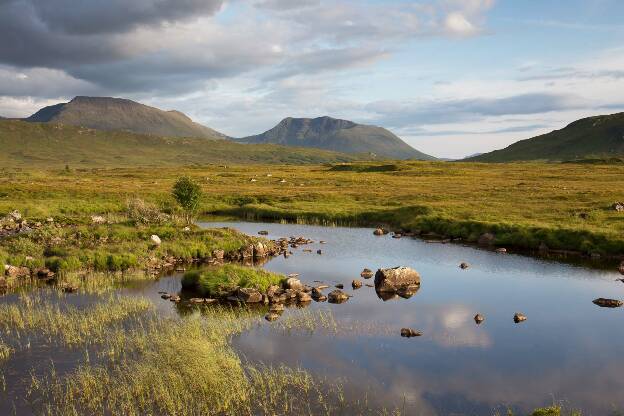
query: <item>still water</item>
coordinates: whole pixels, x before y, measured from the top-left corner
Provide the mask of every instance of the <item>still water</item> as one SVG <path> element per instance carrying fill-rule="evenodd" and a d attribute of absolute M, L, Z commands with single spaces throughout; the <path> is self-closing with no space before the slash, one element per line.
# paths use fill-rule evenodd
<path fill-rule="evenodd" d="M 406 415 L 492 415 L 497 410 L 504 415 L 508 406 L 521 415 L 536 407 L 562 402 L 569 407 L 583 410 L 583 415 L 605 415 L 624 409 L 624 330 L 624 308 L 606 310 L 591 303 L 597 297 L 624 299 L 624 284 L 617 281 L 619 273 L 500 253 L 452 244 L 432 244 L 413 238 L 374 237 L 370 228 L 330 228 L 311 226 L 236 222 L 201 224 L 207 227 L 231 227 L 254 236 L 261 230 L 269 231 L 268 239 L 303 235 L 316 243 L 293 249 L 291 258 L 277 257 L 262 266 L 282 274 L 299 273 L 302 281 L 311 285 L 342 283 L 353 297 L 343 304 L 313 303 L 303 312 L 313 320 L 329 314 L 336 323 L 335 328 L 285 329 L 282 323 L 303 313 L 292 307 L 275 323 L 265 322 L 231 340 L 244 361 L 300 367 L 324 380 L 341 382 L 348 400 L 365 400 L 373 408 L 398 408 Z M 4 339 L 20 346 L 0 368 L 0 414 L 28 415 L 43 404 L 29 395 L 30 375 L 45 375 L 52 364 L 58 374 L 74 371 L 90 350 L 63 348 L 31 336 L 19 339 Z M 421 288 L 412 298 L 383 301 L 377 295 L 370 280 L 360 278 L 361 270 L 396 266 L 410 266 L 421 274 Z M 152 299 L 160 314 L 174 315 L 185 310 L 161 299 L 158 291 L 175 293 L 181 290 L 181 272 L 152 281 L 131 282 L 114 291 L 119 295 Z M 80 292 L 59 299 L 56 291 L 49 288 L 38 289 L 36 296 L 87 310 L 99 297 Z M 408 339 L 399 337 L 403 326 L 423 332 L 421 337 Z M 5 305 L 17 302 L 19 294 L 9 294 L 0 298 Z M 512 322 L 515 311 L 525 314 L 529 320 L 519 324 Z M 351 288 L 353 278 L 366 284 L 356 291 Z M 486 317 L 479 326 L 472 319 L 478 312 Z M 471 264 L 465 271 L 459 268 L 461 261 Z"/>
<path fill-rule="evenodd" d="M 235 339 L 235 348 L 248 360 L 302 367 L 319 376 L 343 381 L 347 392 L 360 395 L 375 404 L 390 407 L 399 406 L 405 413 L 419 415 L 492 414 L 493 409 L 503 410 L 510 406 L 522 412 L 557 401 L 594 415 L 604 415 L 624 408 L 624 330 L 624 309 L 604 309 L 593 304 L 592 300 L 599 297 L 624 299 L 624 284 L 615 280 L 620 274 L 509 254 L 503 254 L 452 244 L 433 244 L 412 238 L 393 239 L 389 236 L 375 237 L 370 229 L 248 223 L 211 223 L 211 227 L 228 226 L 252 235 L 261 230 L 269 231 L 268 239 L 303 235 L 317 243 L 292 250 L 294 255 L 288 258 L 278 257 L 263 265 L 266 269 L 286 274 L 298 272 L 303 283 L 322 281 L 330 285 L 342 283 L 352 298 L 344 304 L 313 303 L 310 308 L 329 309 L 343 331 L 285 331 L 274 329 L 268 323 Z M 381 300 L 372 287 L 351 290 L 352 279 L 373 283 L 358 276 L 363 268 L 375 269 L 400 265 L 414 267 L 421 275 L 421 289 L 410 299 Z M 406 339 L 399 336 L 402 326 L 422 331 L 423 337 Z M 525 313 L 529 320 L 516 325 L 512 319 L 515 312 Z M 477 326 L 472 319 L 476 313 L 485 315 L 485 322 Z M 466 271 L 458 267 L 462 261 L 471 264 Z"/>

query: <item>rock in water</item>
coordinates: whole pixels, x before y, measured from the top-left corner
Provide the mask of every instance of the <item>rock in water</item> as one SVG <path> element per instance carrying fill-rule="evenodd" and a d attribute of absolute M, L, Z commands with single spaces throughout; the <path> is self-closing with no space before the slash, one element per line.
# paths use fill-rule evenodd
<path fill-rule="evenodd" d="M 621 274 L 624 275 L 624 261 L 622 262 L 621 262 L 618 269 Z"/>
<path fill-rule="evenodd" d="M 340 290 L 337 289 L 329 293 L 328 298 L 329 303 L 334 303 L 338 304 L 346 302 L 349 298 L 349 296 L 345 293 Z"/>
<path fill-rule="evenodd" d="M 603 298 L 598 298 L 593 301 L 593 303 L 601 307 L 612 308 L 616 308 L 620 307 L 624 305 L 624 302 L 623 302 L 619 300 Z"/>
<path fill-rule="evenodd" d="M 385 234 L 383 229 L 379 228 L 375 230 L 373 234 L 376 236 L 381 236 Z"/>
<path fill-rule="evenodd" d="M 295 290 L 299 291 L 303 289 L 303 285 L 299 279 L 292 277 L 287 279 L 284 283 L 284 288 L 287 289 Z"/>
<path fill-rule="evenodd" d="M 270 322 L 277 321 L 275 320 L 279 319 L 280 315 L 276 313 L 272 313 L 270 312 L 265 315 L 265 319 Z"/>
<path fill-rule="evenodd" d="M 263 298 L 261 293 L 257 289 L 249 288 L 239 288 L 237 292 L 237 296 L 242 302 L 249 303 L 261 303 Z"/>
<path fill-rule="evenodd" d="M 418 272 L 408 267 L 394 267 L 396 268 L 380 269 L 375 273 L 375 287 L 377 292 L 380 293 L 386 292 L 395 293 L 398 291 L 405 290 L 411 286 L 420 286 L 420 276 Z"/>
<path fill-rule="evenodd" d="M 462 262 L 459 267 L 464 270 L 469 268 L 470 267 L 468 263 L 464 262 Z"/>
<path fill-rule="evenodd" d="M 409 328 L 402 328 L 401 331 L 401 336 L 406 338 L 417 337 L 422 336 L 422 333 L 413 329 Z"/>
<path fill-rule="evenodd" d="M 513 318 L 515 323 L 519 323 L 527 320 L 527 318 L 524 314 L 520 313 L 515 313 L 514 318 Z"/>
<path fill-rule="evenodd" d="M 362 287 L 362 282 L 358 280 L 353 280 L 352 283 L 352 288 L 354 289 L 358 289 Z"/>
<path fill-rule="evenodd" d="M 161 240 L 158 235 L 151 235 L 150 238 L 151 243 L 156 246 L 160 246 L 162 241 Z"/>
<path fill-rule="evenodd" d="M 360 275 L 362 278 L 369 279 L 373 277 L 374 273 L 370 269 L 366 268 L 364 268 Z"/>
<path fill-rule="evenodd" d="M 475 323 L 479 325 L 480 324 L 485 320 L 485 317 L 483 315 L 479 314 L 476 314 L 474 318 Z"/>

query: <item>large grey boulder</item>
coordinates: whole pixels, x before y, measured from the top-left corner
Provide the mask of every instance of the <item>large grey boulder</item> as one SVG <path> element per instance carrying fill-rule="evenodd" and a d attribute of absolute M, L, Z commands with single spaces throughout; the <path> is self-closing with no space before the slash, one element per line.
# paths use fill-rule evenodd
<path fill-rule="evenodd" d="M 420 276 L 418 272 L 408 267 L 401 266 L 393 268 L 381 269 L 378 270 L 375 275 L 375 288 L 378 293 L 395 293 L 405 291 L 411 287 L 420 286 Z"/>

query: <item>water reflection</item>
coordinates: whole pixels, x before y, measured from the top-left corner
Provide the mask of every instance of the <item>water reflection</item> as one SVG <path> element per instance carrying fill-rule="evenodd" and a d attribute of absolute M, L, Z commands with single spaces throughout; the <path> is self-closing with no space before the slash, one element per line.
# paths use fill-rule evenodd
<path fill-rule="evenodd" d="M 226 225 L 253 235 L 262 229 L 269 232 L 269 238 L 303 235 L 316 241 L 325 240 L 322 254 L 306 253 L 296 249 L 290 258 L 275 258 L 264 267 L 282 273 L 299 273 L 304 282 L 322 281 L 332 286 L 340 282 L 353 297 L 343 305 L 311 304 L 313 310 L 330 309 L 338 325 L 339 333 L 317 331 L 313 333 L 280 330 L 278 325 L 266 324 L 235 339 L 235 345 L 248 359 L 301 366 L 321 376 L 349 380 L 347 391 L 381 405 L 404 407 L 407 414 L 437 415 L 456 414 L 491 414 L 493 409 L 509 405 L 523 411 L 550 403 L 554 397 L 593 414 L 607 414 L 614 408 L 624 408 L 624 400 L 619 393 L 624 387 L 620 357 L 624 347 L 624 334 L 620 332 L 624 310 L 599 308 L 591 303 L 597 297 L 624 298 L 624 285 L 615 281 L 618 273 L 509 254 L 502 254 L 454 245 L 428 244 L 419 240 L 372 236 L 371 230 L 272 224 L 230 223 Z M 400 265 L 416 268 L 422 276 L 422 287 L 404 298 L 381 299 L 373 288 L 365 286 L 358 290 L 351 291 L 351 281 L 359 276 L 363 268 L 375 269 Z M 398 336 L 402 326 L 423 331 L 423 337 L 407 339 Z M 523 312 L 529 319 L 518 326 L 512 321 L 515 312 Z M 476 325 L 473 318 L 478 312 L 487 318 L 481 325 Z M 464 261 L 472 266 L 464 271 L 457 266 Z M 359 330 L 371 325 L 377 330 Z M 284 319 L 294 312 L 286 310 Z"/>

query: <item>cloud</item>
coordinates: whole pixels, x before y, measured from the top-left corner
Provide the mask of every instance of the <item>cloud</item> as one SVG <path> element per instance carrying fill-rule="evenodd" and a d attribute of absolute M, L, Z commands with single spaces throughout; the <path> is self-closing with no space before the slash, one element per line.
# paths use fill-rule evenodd
<path fill-rule="evenodd" d="M 571 95 L 544 93 L 526 93 L 507 97 L 495 98 L 476 98 L 456 100 L 445 100 L 425 102 L 406 102 L 384 101 L 374 102 L 367 105 L 366 109 L 372 113 L 374 121 L 383 125 L 399 128 L 414 125 L 451 123 L 473 119 L 477 117 L 536 114 L 580 108 L 585 104 L 582 98 Z"/>

